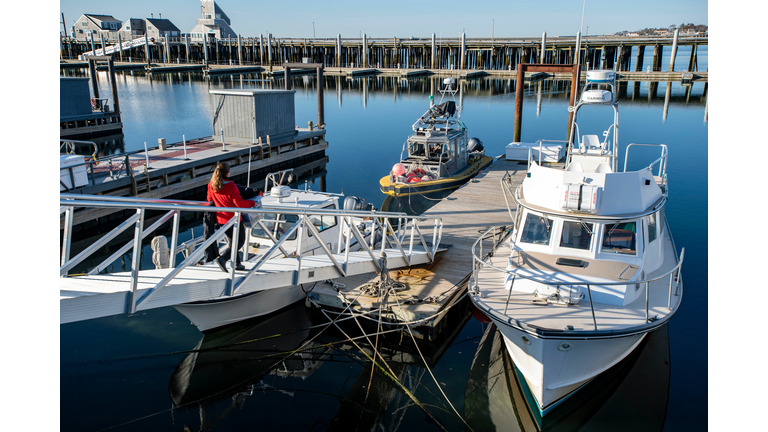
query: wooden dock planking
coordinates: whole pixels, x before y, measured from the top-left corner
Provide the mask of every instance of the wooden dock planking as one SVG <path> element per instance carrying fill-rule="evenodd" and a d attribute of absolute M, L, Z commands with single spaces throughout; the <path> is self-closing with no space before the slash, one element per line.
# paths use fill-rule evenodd
<path fill-rule="evenodd" d="M 95 169 L 94 184 L 72 191 L 72 193 L 113 195 L 114 196 L 136 196 L 142 198 L 163 199 L 207 184 L 217 163 L 223 161 L 231 162 L 231 176 L 246 174 L 248 170 L 249 149 L 251 153 L 251 171 L 286 163 L 292 160 L 327 150 L 329 144 L 324 140 L 325 130 L 310 131 L 300 130 L 296 136 L 273 141 L 269 147 L 265 142 L 262 147 L 248 143 L 226 143 L 226 151 L 222 151 L 222 143 L 212 138 L 192 140 L 187 143 L 187 156 L 188 160 L 184 160 L 184 151 L 180 144 L 173 145 L 164 151 L 156 148 L 148 150 L 149 161 L 148 180 L 143 167 L 146 162 L 144 151 L 128 155 L 128 162 L 134 170 L 134 179 L 121 173 L 119 177 L 113 179 L 109 175 L 108 163 L 104 162 Z M 73 225 L 81 224 L 107 215 L 115 211 L 110 209 L 89 209 L 76 212 L 73 221 Z M 260 148 L 265 148 L 264 158 L 260 159 Z M 134 182 L 136 186 L 136 193 L 132 192 Z M 60 220 L 60 229 L 64 222 Z M 121 159 L 114 162 L 121 163 Z"/>
<path fill-rule="evenodd" d="M 468 183 L 458 189 L 426 212 L 425 216 L 443 218 L 443 229 L 440 247 L 448 250 L 438 254 L 436 262 L 412 267 L 429 271 L 422 280 L 408 285 L 409 289 L 398 295 L 400 302 L 413 298 L 422 299 L 439 296 L 438 302 L 424 302 L 398 307 L 396 301 L 390 299 L 384 308 L 389 310 L 389 318 L 395 321 L 414 321 L 432 316 L 444 310 L 466 292 L 468 277 L 472 270 L 471 247 L 481 234 L 490 228 L 504 226 L 511 229 L 512 221 L 502 195 L 500 180 L 508 171 L 512 177 L 513 186 L 521 183 L 527 171 L 527 165 L 505 160 L 502 156 Z M 342 296 L 348 301 L 355 299 L 356 311 L 378 311 L 380 299 L 376 297 L 360 295 L 360 288 L 370 282 L 378 280 L 379 274 L 369 273 L 335 280 L 345 286 L 338 294 L 331 284 L 318 283 L 307 297 L 320 305 L 340 309 L 345 307 Z M 421 330 L 416 332 L 419 337 L 432 339 L 437 336 L 432 330 Z M 427 327 L 436 328 L 445 315 L 441 315 L 427 323 Z M 398 278 L 398 271 L 390 271 L 390 277 Z M 420 227 L 423 234 L 427 229 L 431 236 L 431 227 Z"/>

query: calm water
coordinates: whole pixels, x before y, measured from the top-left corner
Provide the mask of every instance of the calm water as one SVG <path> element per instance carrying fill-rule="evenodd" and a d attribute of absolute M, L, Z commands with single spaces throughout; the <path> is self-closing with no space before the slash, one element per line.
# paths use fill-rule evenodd
<path fill-rule="evenodd" d="M 346 338 L 338 331 L 307 330 L 311 324 L 323 321 L 300 305 L 277 315 L 204 337 L 184 316 L 168 308 L 60 326 L 61 430 L 113 430 L 402 430 L 470 430 L 453 412 L 451 403 L 473 430 L 493 430 L 502 411 L 506 430 L 528 430 L 523 406 L 513 405 L 513 397 L 496 394 L 487 364 L 504 364 L 503 356 L 490 347 L 494 332 L 474 318 L 459 319 L 454 332 L 424 350 L 431 370 L 451 404 L 447 402 L 413 349 L 398 340 L 385 342 L 387 363 L 418 401 L 429 409 L 430 416 L 378 372 L 372 375 L 370 364 L 360 351 L 368 342 L 341 343 Z M 705 83 L 626 83 L 620 87 L 620 143 L 668 143 L 670 196 L 666 211 L 678 248 L 686 248 L 684 268 L 685 299 L 670 324 L 623 367 L 623 373 L 590 390 L 596 402 L 545 426 L 545 430 L 631 429 L 677 431 L 707 428 L 707 157 L 708 135 Z M 325 116 L 328 132 L 327 190 L 360 196 L 379 207 L 385 198 L 378 190 L 378 179 L 390 170 L 414 121 L 429 107 L 430 79 L 404 80 L 380 77 L 352 79 L 325 77 Z M 125 126 L 123 142 L 114 150 L 136 150 L 165 137 L 169 143 L 212 134 L 209 88 L 262 87 L 255 74 L 206 80 L 196 74 L 173 74 L 150 78 L 141 73 L 118 74 L 118 88 Z M 512 138 L 514 111 L 514 80 L 479 79 L 468 81 L 462 92 L 462 119 L 471 135 L 483 141 L 488 155 L 500 155 Z M 565 82 L 548 81 L 527 86 L 522 129 L 523 140 L 565 139 L 569 90 Z M 315 82 L 313 77 L 294 77 L 297 125 L 317 120 Z M 277 334 L 285 335 L 213 351 L 207 349 Z M 300 358 L 285 354 L 311 340 Z M 104 73 L 100 75 L 102 93 L 108 89 Z M 594 118 L 594 124 L 604 128 L 602 118 Z M 282 89 L 282 79 L 271 85 Z M 672 91 L 665 105 L 667 86 Z M 505 382 L 515 381 L 505 373 Z"/>

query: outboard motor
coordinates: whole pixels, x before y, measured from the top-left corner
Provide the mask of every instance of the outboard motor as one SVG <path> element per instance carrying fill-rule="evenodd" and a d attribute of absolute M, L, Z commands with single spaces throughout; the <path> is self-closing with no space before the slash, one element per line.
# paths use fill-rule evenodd
<path fill-rule="evenodd" d="M 469 140 L 468 145 L 468 152 L 471 153 L 478 151 L 483 151 L 483 145 L 482 141 L 477 138 L 474 137 Z"/>
<path fill-rule="evenodd" d="M 365 200 L 361 198 L 354 196 L 349 196 L 344 199 L 343 210 L 364 211 L 374 210 L 373 204 L 367 204 Z"/>

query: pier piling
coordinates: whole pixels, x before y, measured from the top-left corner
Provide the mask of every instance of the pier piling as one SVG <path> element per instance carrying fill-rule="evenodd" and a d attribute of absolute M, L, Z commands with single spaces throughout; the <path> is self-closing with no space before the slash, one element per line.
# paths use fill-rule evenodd
<path fill-rule="evenodd" d="M 669 71 L 674 71 L 675 59 L 677 53 L 677 49 L 678 39 L 679 29 L 675 29 L 673 40 L 672 48 Z"/>

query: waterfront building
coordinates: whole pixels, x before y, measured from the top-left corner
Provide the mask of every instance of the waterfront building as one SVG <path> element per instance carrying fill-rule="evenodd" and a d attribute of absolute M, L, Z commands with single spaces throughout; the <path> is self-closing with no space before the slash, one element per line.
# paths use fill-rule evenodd
<path fill-rule="evenodd" d="M 224 39 L 237 37 L 237 35 L 230 27 L 231 21 L 224 11 L 212 0 L 201 0 L 201 18 L 197 19 L 197 25 L 191 31 L 191 42 L 203 42 L 203 33 L 209 38 Z"/>
<path fill-rule="evenodd" d="M 120 35 L 123 41 L 125 41 L 139 37 L 146 36 L 151 40 L 159 40 L 160 37 L 180 37 L 181 33 L 178 27 L 169 20 L 160 18 L 132 18 L 124 22 L 120 30 Z"/>
<path fill-rule="evenodd" d="M 121 28 L 122 22 L 110 15 L 92 14 L 82 14 L 72 29 L 72 34 L 75 39 L 89 41 L 92 33 L 94 41 L 100 39 L 99 33 L 104 33 L 104 39 L 117 39 L 117 31 Z"/>

